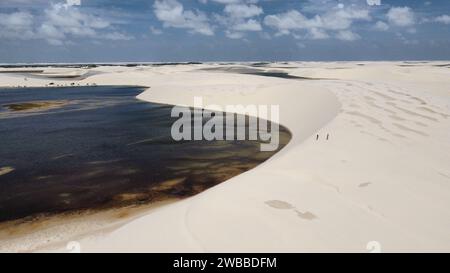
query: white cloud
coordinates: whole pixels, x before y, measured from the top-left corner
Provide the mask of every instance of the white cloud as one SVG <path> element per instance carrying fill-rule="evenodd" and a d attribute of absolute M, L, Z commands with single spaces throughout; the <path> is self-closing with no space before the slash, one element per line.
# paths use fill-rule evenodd
<path fill-rule="evenodd" d="M 222 4 L 241 4 L 246 3 L 253 4 L 258 2 L 258 0 L 211 0 L 209 1 L 214 2 Z M 209 2 L 206 0 L 200 0 L 200 2 L 205 3 Z"/>
<path fill-rule="evenodd" d="M 54 45 L 61 44 L 70 37 L 87 37 L 96 39 L 99 38 L 116 40 L 120 39 L 117 33 L 108 33 L 102 34 L 97 31 L 110 27 L 110 23 L 103 19 L 93 15 L 81 12 L 76 6 L 67 4 L 59 4 L 53 4 L 50 8 L 45 10 L 45 19 L 41 26 L 37 29 L 37 35 L 41 38 L 46 39 L 49 43 Z M 124 34 L 122 39 L 126 39 Z"/>
<path fill-rule="evenodd" d="M 176 0 L 156 0 L 153 6 L 156 17 L 162 22 L 164 27 L 183 28 L 188 30 L 193 33 L 197 33 L 205 35 L 214 35 L 213 29 L 209 23 L 208 17 L 203 13 L 199 11 L 193 11 L 185 10 L 183 5 Z"/>
<path fill-rule="evenodd" d="M 0 24 L 4 27 L 17 28 L 28 27 L 32 25 L 33 23 L 33 17 L 30 13 L 26 12 L 14 12 L 16 13 L 6 14 L 1 13 L 0 20 Z"/>
<path fill-rule="evenodd" d="M 152 26 L 150 28 L 150 32 L 155 35 L 160 35 L 164 32 L 160 29 L 156 28 Z"/>
<path fill-rule="evenodd" d="M 415 45 L 419 44 L 419 41 L 415 39 L 409 39 L 406 37 L 401 33 L 396 33 L 397 38 L 400 40 L 401 40 L 402 43 L 406 45 Z"/>
<path fill-rule="evenodd" d="M 5 39 L 14 39 L 25 40 L 33 38 L 35 35 L 33 31 L 33 26 L 34 16 L 27 12 L 17 12 L 9 14 L 0 13 L 0 38 Z"/>
<path fill-rule="evenodd" d="M 81 12 L 78 8 L 74 6 L 70 6 L 59 4 L 55 4 L 45 11 L 46 19 L 46 24 L 51 24 L 61 29 L 65 33 L 70 34 L 74 34 L 88 32 L 95 32 L 95 29 L 102 29 L 106 28 L 110 26 L 109 22 L 99 17 L 89 14 Z"/>
<path fill-rule="evenodd" d="M 126 41 L 134 39 L 134 37 L 128 35 L 120 32 L 110 32 L 105 34 L 101 37 L 104 39 L 116 41 L 122 40 L 120 41 Z"/>
<path fill-rule="evenodd" d="M 223 15 L 215 14 L 214 16 L 217 22 L 222 25 L 225 29 L 225 33 L 228 38 L 235 39 L 240 39 L 245 37 L 247 32 L 259 32 L 263 29 L 258 19 L 253 18 L 264 13 L 262 8 L 253 4 L 258 2 L 256 1 L 222 1 L 212 0 L 222 4 L 226 4 L 223 11 Z"/>
<path fill-rule="evenodd" d="M 378 31 L 386 31 L 390 29 L 388 28 L 390 28 L 388 24 L 382 21 L 378 21 L 374 26 L 374 29 Z"/>
<path fill-rule="evenodd" d="M 360 36 L 357 34 L 349 30 L 342 30 L 344 31 L 339 31 L 336 36 L 337 39 L 345 41 L 354 41 L 360 39 Z"/>
<path fill-rule="evenodd" d="M 51 4 L 44 9 L 42 16 L 36 17 L 29 13 L 25 12 L 19 12 L 8 14 L 0 14 L 0 37 L 6 39 L 12 40 L 19 39 L 25 40 L 36 39 L 43 39 L 52 45 L 57 45 L 72 44 L 71 38 L 81 38 L 88 37 L 92 39 L 121 40 L 128 40 L 134 38 L 130 36 L 119 32 L 114 29 L 109 21 L 98 16 L 82 11 L 79 7 L 81 0 L 65 0 L 67 1 Z"/>
<path fill-rule="evenodd" d="M 371 19 L 368 9 L 342 8 L 340 9 L 332 10 L 321 17 L 323 21 L 324 28 L 335 30 L 341 30 L 350 28 L 354 21 L 370 21 Z"/>
<path fill-rule="evenodd" d="M 436 22 L 446 24 L 450 24 L 450 16 L 448 15 L 442 15 L 437 17 L 433 20 Z"/>
<path fill-rule="evenodd" d="M 271 15 L 266 16 L 264 20 L 265 25 L 276 29 L 280 32 L 284 32 L 289 33 L 289 31 L 294 30 L 307 28 L 310 22 L 305 16 L 296 10 L 292 10 L 287 12 L 279 14 Z"/>
<path fill-rule="evenodd" d="M 264 12 L 262 8 L 255 5 L 237 4 L 229 4 L 231 5 L 226 5 L 224 12 L 230 16 L 230 17 L 241 18 L 248 18 L 260 15 Z"/>
<path fill-rule="evenodd" d="M 415 24 L 415 15 L 411 8 L 407 7 L 393 7 L 388 11 L 387 16 L 389 22 L 393 25 L 401 27 L 409 27 Z"/>
<path fill-rule="evenodd" d="M 241 39 L 245 37 L 245 34 L 241 32 L 234 32 L 227 30 L 225 33 L 228 38 L 233 39 Z"/>
<path fill-rule="evenodd" d="M 297 10 L 291 10 L 287 12 L 273 15 L 266 16 L 264 20 L 264 24 L 278 31 L 278 35 L 294 34 L 299 31 L 306 31 L 307 33 L 306 38 L 315 39 L 325 39 L 331 37 L 328 32 L 337 32 L 336 38 L 340 39 L 341 38 L 348 40 L 353 40 L 358 36 L 349 30 L 355 21 L 369 21 L 372 19 L 368 11 L 369 10 L 351 7 L 346 7 L 342 5 L 339 5 L 321 14 L 317 14 L 309 18 Z M 353 35 L 349 35 L 349 33 L 353 33 Z"/>
<path fill-rule="evenodd" d="M 238 31 L 261 31 L 262 29 L 262 28 L 261 24 L 257 21 L 253 19 L 249 19 L 249 20 L 237 23 L 231 27 L 233 28 L 231 29 Z"/>
<path fill-rule="evenodd" d="M 18 8 L 37 7 L 48 6 L 49 1 L 47 0 L 1 0 L 0 3 L 0 7 L 13 8 Z"/>
<path fill-rule="evenodd" d="M 309 29 L 307 37 L 314 40 L 318 40 L 327 39 L 330 37 L 327 32 L 321 29 L 316 28 L 313 28 Z"/>
<path fill-rule="evenodd" d="M 304 43 L 298 42 L 296 44 L 299 49 L 303 49 L 307 47 L 306 46 Z"/>
<path fill-rule="evenodd" d="M 38 31 L 38 32 L 41 36 L 54 44 L 56 40 L 62 40 L 66 38 L 65 34 L 52 24 L 47 23 L 43 23 L 45 24 L 42 24 Z"/>
<path fill-rule="evenodd" d="M 80 6 L 81 4 L 81 0 L 66 0 L 66 4 L 70 6 Z"/>
<path fill-rule="evenodd" d="M 262 37 L 270 38 L 282 35 L 291 35 L 296 39 L 339 39 L 345 41 L 354 41 L 360 38 L 364 30 L 388 31 L 386 30 L 401 31 L 395 27 L 402 27 L 405 34 L 414 34 L 416 27 L 419 32 L 421 23 L 435 23 L 450 24 L 450 15 L 444 15 L 435 17 L 417 12 L 417 16 L 410 7 L 393 7 L 389 9 L 379 8 L 369 7 L 365 1 L 359 0 L 302 0 L 299 9 L 288 9 L 282 10 L 278 13 L 265 16 L 261 3 L 267 4 L 271 0 L 197 0 L 201 3 L 213 5 L 216 11 L 218 6 L 221 11 L 208 13 L 192 8 L 187 8 L 183 1 L 177 0 L 154 0 L 153 5 L 153 11 L 157 19 L 161 22 L 163 26 L 146 28 L 154 35 L 161 35 L 166 28 L 177 28 L 204 35 L 214 35 L 219 28 L 231 39 L 241 39 L 253 32 Z M 39 0 L 0 0 L 4 3 L 19 3 L 17 10 L 27 10 L 28 3 L 40 3 L 42 10 L 39 14 L 33 8 L 33 14 L 26 12 L 15 12 L 7 14 L 0 13 L 0 39 L 45 39 L 52 45 L 64 44 L 80 38 L 91 38 L 88 40 L 126 40 L 134 38 L 119 31 L 117 23 L 112 17 L 104 17 L 105 12 L 82 6 L 82 0 L 54 0 L 53 4 Z M 375 18 L 384 18 L 369 24 L 372 19 L 372 13 Z"/>

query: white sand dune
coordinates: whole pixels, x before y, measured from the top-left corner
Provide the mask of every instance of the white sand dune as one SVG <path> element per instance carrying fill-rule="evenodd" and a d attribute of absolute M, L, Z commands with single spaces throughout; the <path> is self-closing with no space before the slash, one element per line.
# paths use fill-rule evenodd
<path fill-rule="evenodd" d="M 254 169 L 189 199 L 159 208 L 111 232 L 78 239 L 84 252 L 254 252 L 366 252 L 368 242 L 376 241 L 385 252 L 450 251 L 450 69 L 440 62 L 410 64 L 400 63 L 367 63 L 303 63 L 275 64 L 266 70 L 288 71 L 292 75 L 324 79 L 311 81 L 293 80 L 218 72 L 197 71 L 201 68 L 218 67 L 212 64 L 169 67 L 101 67 L 95 69 L 104 73 L 90 77 L 80 82 L 113 85 L 141 85 L 150 87 L 138 99 L 161 103 L 192 106 L 194 96 L 203 96 L 205 104 L 280 104 L 280 123 L 291 130 L 293 138 L 287 147 L 268 161 Z M 6 74 L 0 74 L 0 86 L 42 86 L 49 82 L 41 79 L 31 79 L 25 82 L 21 78 Z"/>

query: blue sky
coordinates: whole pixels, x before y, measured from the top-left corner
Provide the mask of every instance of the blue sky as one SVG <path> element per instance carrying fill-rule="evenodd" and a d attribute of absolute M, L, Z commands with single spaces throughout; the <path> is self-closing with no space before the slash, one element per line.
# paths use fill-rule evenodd
<path fill-rule="evenodd" d="M 215 61 L 304 60 L 308 61 L 341 60 L 397 60 L 450 59 L 450 0 L 231 0 L 52 0 L 0 0 L 0 63 L 29 62 L 108 62 L 131 61 Z"/>

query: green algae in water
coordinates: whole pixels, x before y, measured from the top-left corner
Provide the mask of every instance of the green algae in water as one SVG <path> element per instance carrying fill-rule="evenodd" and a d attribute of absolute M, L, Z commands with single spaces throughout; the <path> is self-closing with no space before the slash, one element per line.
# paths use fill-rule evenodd
<path fill-rule="evenodd" d="M 34 101 L 30 102 L 26 102 L 7 104 L 5 104 L 2 106 L 10 111 L 16 111 L 14 112 L 23 111 L 43 111 L 57 108 L 62 107 L 68 104 L 68 101 Z"/>

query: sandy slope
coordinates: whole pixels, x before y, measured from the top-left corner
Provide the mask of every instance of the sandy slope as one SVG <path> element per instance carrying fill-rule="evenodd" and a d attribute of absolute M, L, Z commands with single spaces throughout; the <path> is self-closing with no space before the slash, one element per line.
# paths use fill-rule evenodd
<path fill-rule="evenodd" d="M 243 251 L 269 252 L 328 251 L 366 251 L 367 244 L 372 241 L 378 241 L 383 251 L 450 251 L 450 69 L 436 62 L 423 64 L 387 63 L 289 63 L 278 69 L 299 76 L 331 79 L 315 81 L 301 81 L 225 73 L 196 71 L 210 65 L 146 68 L 109 67 L 95 69 L 103 73 L 84 79 L 82 83 L 143 85 L 152 87 L 138 97 L 144 100 L 173 104 L 192 105 L 194 96 L 202 96 L 207 104 L 279 104 L 281 112 L 280 122 L 293 132 L 292 142 L 281 152 L 259 167 L 192 198 L 158 209 L 112 232 L 79 240 L 83 251 L 207 251 L 230 252 Z M 23 84 L 23 78 L 0 74 L 0 86 Z M 26 84 L 39 86 L 47 82 L 41 79 L 29 79 Z"/>

